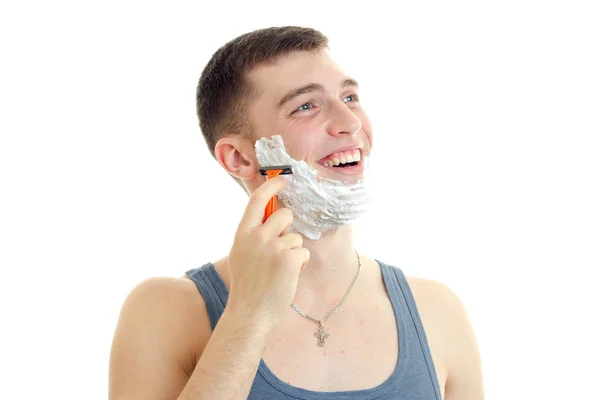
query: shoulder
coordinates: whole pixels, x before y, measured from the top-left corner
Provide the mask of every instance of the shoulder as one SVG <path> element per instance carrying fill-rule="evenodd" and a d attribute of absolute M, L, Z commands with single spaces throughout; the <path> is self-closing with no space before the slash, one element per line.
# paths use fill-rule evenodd
<path fill-rule="evenodd" d="M 449 336 L 448 333 L 463 333 L 472 328 L 466 308 L 456 292 L 447 285 L 439 281 L 420 277 L 411 276 L 407 276 L 407 280 L 411 291 L 415 300 L 420 316 L 429 334 L 445 333 L 441 336 L 453 340 L 455 336 Z M 453 345 L 456 343 L 446 343 L 446 345 Z"/>
<path fill-rule="evenodd" d="M 208 320 L 204 300 L 193 281 L 186 277 L 153 277 L 143 281 L 133 288 L 124 302 L 121 312 L 120 321 L 129 321 L 128 326 L 139 325 L 140 328 L 148 329 L 159 328 L 156 333 L 173 334 L 188 332 L 207 333 L 205 327 Z"/>
<path fill-rule="evenodd" d="M 407 280 L 419 311 L 419 314 L 427 331 L 428 335 L 440 335 L 453 341 L 455 337 L 447 334 L 454 333 L 464 332 L 470 329 L 470 322 L 465 308 L 461 300 L 454 290 L 444 283 L 435 280 L 411 276 L 407 276 Z M 456 343 L 445 343 L 445 345 L 453 345 Z"/>
<path fill-rule="evenodd" d="M 132 312 L 139 316 L 149 320 L 167 318 L 176 318 L 193 310 L 204 307 L 204 301 L 195 285 L 195 283 L 186 277 L 154 277 L 142 281 L 131 290 L 124 303 L 122 312 Z M 168 314 L 163 312 L 168 311 Z"/>
<path fill-rule="evenodd" d="M 445 399 L 480 399 L 479 395 L 483 396 L 482 376 L 480 355 L 477 340 L 467 311 L 463 303 L 455 291 L 445 284 L 435 280 L 411 276 L 407 280 L 412 292 L 432 350 L 441 358 L 447 376 Z"/>
<path fill-rule="evenodd" d="M 173 386 L 179 387 L 192 372 L 203 348 L 210 336 L 211 328 L 203 299 L 193 282 L 186 277 L 155 277 L 143 281 L 134 287 L 124 301 L 115 332 L 111 349 L 110 370 L 111 393 L 131 393 L 145 387 L 161 393 L 171 392 Z"/>
<path fill-rule="evenodd" d="M 440 308 L 449 309 L 458 312 L 464 311 L 461 301 L 455 292 L 447 285 L 439 281 L 405 274 L 401 268 L 386 264 L 392 270 L 396 271 L 400 275 L 404 276 L 417 305 L 420 314 L 433 311 L 439 312 Z"/>
<path fill-rule="evenodd" d="M 439 311 L 439 307 L 456 312 L 460 312 L 463 307 L 461 301 L 456 293 L 448 286 L 440 281 L 414 276 L 406 276 L 407 281 L 419 307 L 424 307 L 428 308 L 433 307 Z"/>

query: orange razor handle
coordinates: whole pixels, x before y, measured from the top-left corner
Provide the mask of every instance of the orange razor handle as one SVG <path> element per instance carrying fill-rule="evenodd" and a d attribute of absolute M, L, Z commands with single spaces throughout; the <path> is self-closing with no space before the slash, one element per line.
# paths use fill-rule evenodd
<path fill-rule="evenodd" d="M 271 179 L 281 174 L 292 174 L 291 166 L 284 166 L 264 167 L 259 170 L 262 175 L 267 177 L 267 179 Z M 263 223 L 276 211 L 277 203 L 277 196 L 273 196 L 269 201 L 265 209 L 265 213 L 263 219 Z"/>

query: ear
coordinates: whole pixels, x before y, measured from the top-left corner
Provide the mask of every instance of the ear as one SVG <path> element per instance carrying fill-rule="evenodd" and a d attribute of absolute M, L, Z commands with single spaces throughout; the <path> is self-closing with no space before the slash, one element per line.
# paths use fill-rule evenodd
<path fill-rule="evenodd" d="M 255 178 L 259 168 L 254 148 L 248 139 L 239 135 L 229 135 L 219 139 L 215 147 L 215 156 L 217 160 L 228 173 L 243 180 Z"/>

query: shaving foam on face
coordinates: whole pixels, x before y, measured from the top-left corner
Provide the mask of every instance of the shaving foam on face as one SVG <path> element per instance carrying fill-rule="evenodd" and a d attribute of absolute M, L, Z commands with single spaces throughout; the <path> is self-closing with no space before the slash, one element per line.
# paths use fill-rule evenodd
<path fill-rule="evenodd" d="M 365 212 L 371 199 L 366 186 L 363 180 L 351 184 L 318 176 L 318 172 L 304 161 L 295 160 L 287 154 L 281 135 L 275 135 L 270 139 L 263 137 L 254 144 L 258 161 L 261 167 L 281 165 L 291 165 L 294 174 L 288 175 L 283 175 L 290 183 L 277 195 L 294 214 L 293 229 L 307 238 L 313 240 L 318 240 L 324 232 L 339 228 L 355 220 Z M 368 160 L 366 156 L 362 161 L 368 166 Z"/>

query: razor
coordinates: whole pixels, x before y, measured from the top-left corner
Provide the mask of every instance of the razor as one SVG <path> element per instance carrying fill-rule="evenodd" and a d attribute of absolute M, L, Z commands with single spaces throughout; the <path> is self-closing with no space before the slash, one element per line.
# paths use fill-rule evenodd
<path fill-rule="evenodd" d="M 280 165 L 282 166 L 261 167 L 259 170 L 260 174 L 264 176 L 268 179 L 271 179 L 280 175 L 293 174 L 292 169 L 290 165 Z M 273 196 L 269 201 L 267 205 L 265 210 L 265 214 L 263 219 L 263 223 L 275 212 L 276 208 L 277 200 L 277 196 Z"/>

